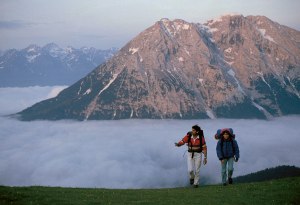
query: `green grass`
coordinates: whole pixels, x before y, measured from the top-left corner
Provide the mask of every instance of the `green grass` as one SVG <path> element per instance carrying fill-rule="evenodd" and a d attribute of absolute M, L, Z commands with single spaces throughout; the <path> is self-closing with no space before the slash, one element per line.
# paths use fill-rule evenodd
<path fill-rule="evenodd" d="M 187 204 L 185 205 L 199 204 L 203 205 L 208 204 L 238 205 L 249 204 L 257 205 L 264 204 L 281 204 L 300 204 L 300 177 L 294 177 L 264 182 L 236 184 L 224 187 L 220 185 L 215 185 L 201 186 L 197 189 L 191 188 L 153 189 L 104 189 L 82 188 L 41 187 L 37 186 L 29 187 L 14 187 L 0 186 L 0 204 L 16 204 L 20 205 L 24 204 L 45 205 L 53 204 L 58 205 L 62 204 L 83 205 L 101 204 L 105 205 L 114 204 L 122 205 L 131 204 L 176 205 Z"/>

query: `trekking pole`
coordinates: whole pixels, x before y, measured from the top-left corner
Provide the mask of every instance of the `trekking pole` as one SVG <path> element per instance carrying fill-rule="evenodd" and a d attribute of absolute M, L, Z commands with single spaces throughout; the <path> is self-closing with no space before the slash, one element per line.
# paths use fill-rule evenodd
<path fill-rule="evenodd" d="M 183 155 L 184 158 L 186 152 L 188 151 L 186 149 Z"/>

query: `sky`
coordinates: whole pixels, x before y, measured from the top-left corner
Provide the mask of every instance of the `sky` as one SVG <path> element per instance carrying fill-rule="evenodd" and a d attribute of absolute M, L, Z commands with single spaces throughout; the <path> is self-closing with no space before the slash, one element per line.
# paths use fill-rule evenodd
<path fill-rule="evenodd" d="M 300 30 L 300 1 L 298 0 L 198 0 L 93 0 L 54 0 L 50 1 L 46 0 L 0 0 L 0 50 L 15 48 L 19 49 L 24 48 L 31 44 L 36 44 L 40 46 L 44 46 L 48 43 L 55 43 L 62 47 L 72 46 L 78 48 L 85 46 L 101 49 L 107 49 L 112 47 L 121 48 L 134 37 L 144 30 L 163 18 L 176 19 L 182 19 L 189 22 L 202 23 L 229 13 L 237 13 L 245 16 L 250 15 L 263 15 L 281 24 Z"/>
<path fill-rule="evenodd" d="M 240 160 L 234 164 L 234 177 L 281 165 L 294 165 L 300 167 L 299 149 L 300 145 L 299 136 L 300 129 L 299 124 L 300 116 L 289 116 L 277 118 L 268 121 L 264 120 L 240 120 L 236 119 L 198 120 L 129 120 L 107 121 L 89 121 L 81 122 L 69 120 L 24 122 L 5 116 L 5 115 L 17 112 L 43 99 L 56 96 L 64 87 L 60 86 L 50 87 L 35 87 L 22 88 L 0 88 L 0 185 L 15 186 L 29 186 L 34 185 L 72 187 L 109 188 L 148 188 L 179 187 L 188 186 L 188 178 L 186 158 L 186 146 L 175 147 L 173 142 L 178 142 L 194 124 L 199 124 L 204 131 L 208 149 L 208 165 L 201 165 L 200 176 L 200 183 L 212 184 L 221 183 L 221 166 L 215 151 L 217 142 L 213 137 L 218 128 L 233 127 L 239 145 L 240 153 Z"/>

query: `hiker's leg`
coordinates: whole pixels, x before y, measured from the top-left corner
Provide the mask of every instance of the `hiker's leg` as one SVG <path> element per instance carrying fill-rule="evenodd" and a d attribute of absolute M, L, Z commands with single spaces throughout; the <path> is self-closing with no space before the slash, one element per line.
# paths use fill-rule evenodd
<path fill-rule="evenodd" d="M 227 163 L 227 158 L 226 160 L 225 158 L 223 163 L 221 163 L 221 170 L 222 182 L 223 184 L 226 183 L 227 179 L 226 167 Z"/>
<path fill-rule="evenodd" d="M 200 153 L 195 153 L 194 156 L 195 170 L 195 174 L 194 185 L 199 185 L 200 171 L 201 164 L 202 158 L 202 154 Z"/>
<path fill-rule="evenodd" d="M 234 160 L 233 156 L 232 158 L 229 158 L 228 161 L 228 178 L 232 178 L 233 173 L 234 169 L 233 166 Z"/>
<path fill-rule="evenodd" d="M 187 161 L 188 169 L 189 177 L 190 179 L 194 179 L 194 161 L 192 157 L 192 153 L 188 153 L 187 156 Z"/>

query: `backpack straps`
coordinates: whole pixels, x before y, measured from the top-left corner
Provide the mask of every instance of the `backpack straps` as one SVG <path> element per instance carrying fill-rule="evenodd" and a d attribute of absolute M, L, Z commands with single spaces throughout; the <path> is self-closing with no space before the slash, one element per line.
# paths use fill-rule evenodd
<path fill-rule="evenodd" d="M 188 147 L 191 147 L 192 148 L 192 143 L 191 143 L 191 136 L 192 136 L 192 134 L 191 131 L 186 134 L 188 135 Z M 192 157 L 191 158 L 193 158 L 194 157 L 194 152 L 192 151 Z M 192 149 L 191 149 L 192 150 Z"/>
<path fill-rule="evenodd" d="M 204 138 L 204 135 L 203 130 L 200 129 L 199 137 L 200 139 L 200 152 L 202 152 L 202 148 L 203 144 L 202 137 Z"/>
<path fill-rule="evenodd" d="M 192 156 L 191 158 L 195 157 L 194 156 L 194 152 L 192 148 L 193 146 L 191 142 L 192 133 L 190 132 L 187 133 L 188 137 L 188 146 L 192 147 L 191 148 Z M 202 137 L 204 137 L 203 132 L 203 130 L 200 130 L 200 133 L 198 134 L 200 142 L 200 150 L 196 152 L 198 152 L 201 153 L 202 151 L 203 142 Z"/>

